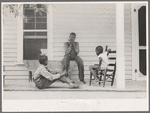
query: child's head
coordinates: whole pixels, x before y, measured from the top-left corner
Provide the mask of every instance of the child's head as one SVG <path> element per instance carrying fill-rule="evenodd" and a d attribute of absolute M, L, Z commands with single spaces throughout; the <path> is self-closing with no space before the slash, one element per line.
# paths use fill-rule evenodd
<path fill-rule="evenodd" d="M 73 32 L 71 33 L 70 34 L 69 39 L 75 40 L 76 36 L 77 35 Z"/>
<path fill-rule="evenodd" d="M 103 51 L 103 47 L 101 46 L 97 46 L 95 50 L 96 54 L 98 55 L 102 53 Z"/>
<path fill-rule="evenodd" d="M 46 55 L 42 55 L 39 57 L 39 61 L 41 65 L 42 64 L 46 66 L 48 63 L 48 57 Z"/>
<path fill-rule="evenodd" d="M 71 37 L 71 35 L 75 37 L 76 37 L 76 34 L 73 32 L 71 32 L 70 35 Z"/>

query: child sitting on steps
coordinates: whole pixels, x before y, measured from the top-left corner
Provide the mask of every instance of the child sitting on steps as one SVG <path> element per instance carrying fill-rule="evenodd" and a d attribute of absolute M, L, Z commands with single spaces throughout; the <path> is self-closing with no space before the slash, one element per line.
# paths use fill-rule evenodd
<path fill-rule="evenodd" d="M 108 69 L 107 68 L 109 63 L 108 58 L 108 56 L 107 56 L 111 50 L 109 48 L 107 51 L 103 52 L 103 47 L 101 46 L 97 46 L 95 50 L 97 57 L 98 55 L 99 60 L 99 64 L 96 64 L 89 67 L 90 72 L 91 72 L 94 77 L 94 79 L 93 83 L 99 82 L 99 79 L 97 73 L 95 73 L 95 71 L 102 70 Z"/>
<path fill-rule="evenodd" d="M 69 88 L 78 88 L 79 86 L 73 83 L 72 82 L 70 79 L 65 77 L 66 73 L 67 73 L 66 70 L 61 73 L 62 72 L 56 71 L 52 71 L 48 70 L 47 66 L 48 62 L 48 57 L 45 55 L 41 55 L 39 58 L 39 63 L 41 64 L 37 69 L 34 74 L 34 75 L 33 79 L 35 84 L 37 88 L 42 89 L 47 88 L 53 83 L 58 80 L 64 83 L 67 83 L 69 86 Z"/>

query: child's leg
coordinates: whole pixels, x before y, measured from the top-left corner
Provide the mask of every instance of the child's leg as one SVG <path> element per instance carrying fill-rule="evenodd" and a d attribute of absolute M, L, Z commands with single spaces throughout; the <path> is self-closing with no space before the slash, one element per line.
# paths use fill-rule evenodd
<path fill-rule="evenodd" d="M 89 67 L 90 72 L 91 72 L 95 79 L 97 77 L 97 73 L 96 75 L 95 70 L 96 70 L 100 67 L 97 65 L 93 65 Z"/>
<path fill-rule="evenodd" d="M 101 73 L 99 74 L 104 75 L 105 71 L 107 70 L 108 66 L 107 64 L 103 63 L 101 66 Z M 101 76 L 102 81 L 104 77 L 105 76 Z"/>
<path fill-rule="evenodd" d="M 70 58 L 67 56 L 65 56 L 62 60 L 63 71 L 66 70 L 67 72 L 66 76 L 68 77 L 68 70 L 70 63 Z"/>
<path fill-rule="evenodd" d="M 69 88 L 78 88 L 80 86 L 71 82 L 73 81 L 71 80 L 67 77 L 65 76 L 63 76 L 59 78 L 60 81 L 64 83 L 67 83 L 69 86 Z"/>
<path fill-rule="evenodd" d="M 72 82 L 69 78 L 65 77 L 66 73 L 66 71 L 63 71 L 60 75 L 61 77 L 57 79 L 55 79 L 51 81 L 42 76 L 41 75 L 38 79 L 34 80 L 35 83 L 37 88 L 42 89 L 47 88 L 48 87 L 56 81 L 59 80 L 65 83 L 70 84 L 72 84 L 70 83 Z"/>
<path fill-rule="evenodd" d="M 34 79 L 34 83 L 35 83 L 37 88 L 42 89 L 49 87 L 51 84 L 55 82 L 56 81 L 51 81 L 47 79 L 42 76 L 41 75 L 38 79 Z"/>
<path fill-rule="evenodd" d="M 66 75 L 66 71 L 64 71 L 59 75 L 62 76 L 58 79 L 56 80 L 62 81 L 60 82 L 67 83 L 69 86 L 69 88 L 78 88 L 79 86 L 71 82 L 73 81 L 71 80 L 67 77 L 64 75 Z"/>
<path fill-rule="evenodd" d="M 64 83 L 71 84 L 72 83 L 72 79 L 71 81 L 68 77 L 63 76 L 59 78 L 59 82 L 60 81 Z"/>
<path fill-rule="evenodd" d="M 47 79 L 41 75 L 36 79 L 34 79 L 34 83 L 35 83 L 37 88 L 41 89 L 49 87 L 51 84 L 60 79 L 61 78 L 59 78 L 52 80 L 52 81 Z M 66 71 L 65 71 L 60 74 L 61 77 L 66 75 Z"/>
<path fill-rule="evenodd" d="M 67 72 L 65 71 L 64 71 L 59 75 L 61 76 L 58 80 L 62 81 L 61 82 L 69 84 L 72 83 L 72 79 L 71 81 L 68 77 L 65 76 Z"/>

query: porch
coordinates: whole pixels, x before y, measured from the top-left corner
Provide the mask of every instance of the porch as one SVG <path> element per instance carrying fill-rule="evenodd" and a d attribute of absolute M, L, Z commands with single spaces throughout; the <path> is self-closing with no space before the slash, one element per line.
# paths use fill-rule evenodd
<path fill-rule="evenodd" d="M 86 79 L 87 84 L 81 85 L 80 86 L 80 88 L 76 89 L 69 89 L 68 85 L 64 83 L 64 84 L 58 81 L 58 82 L 53 83 L 50 87 L 50 88 L 40 90 L 37 88 L 35 86 L 34 82 L 28 82 L 28 80 L 6 80 L 6 83 L 3 89 L 5 91 L 3 92 L 11 91 L 10 94 L 11 95 L 12 92 L 13 95 L 13 91 L 26 91 L 30 92 L 35 91 L 42 91 L 44 94 L 44 91 L 50 91 L 58 92 L 56 91 L 63 92 L 71 92 L 73 91 L 86 92 L 86 91 L 95 93 L 102 92 L 138 92 L 136 93 L 141 92 L 145 93 L 145 97 L 144 95 L 143 98 L 146 98 L 147 85 L 146 81 L 138 81 L 126 80 L 125 83 L 125 89 L 117 89 L 116 86 L 116 80 L 114 81 L 114 85 L 112 86 L 111 87 L 110 82 L 106 82 L 105 87 L 102 86 L 102 83 L 100 86 L 98 83 L 92 84 L 93 85 L 89 86 L 89 80 Z M 19 95 L 10 96 L 5 95 L 4 99 L 9 99 L 13 98 L 17 99 Z M 81 83 L 78 81 L 75 82 L 78 84 L 80 84 Z M 25 97 L 25 98 L 35 98 L 31 96 L 32 97 Z M 114 98 L 118 98 L 117 96 L 115 97 L 114 95 Z M 38 92 L 36 94 L 38 97 Z M 22 100 L 24 98 L 22 95 Z M 104 97 L 100 97 L 98 98 L 102 98 Z M 78 98 L 78 95 L 77 97 L 74 98 Z M 127 96 L 123 97 L 126 98 L 126 97 Z M 47 98 L 46 96 L 45 98 Z M 53 98 L 52 96 L 51 98 Z M 54 98 L 56 98 L 55 96 Z M 92 96 L 91 97 L 92 99 Z M 136 99 L 136 96 L 135 97 Z"/>
<path fill-rule="evenodd" d="M 5 86 L 1 88 L 3 88 L 2 99 L 3 97 L 3 103 L 2 105 L 3 111 L 12 111 L 17 109 L 17 112 L 22 110 L 27 111 L 61 111 L 59 110 L 68 111 L 99 111 L 124 111 L 122 110 L 134 111 L 132 110 L 139 111 L 148 110 L 148 100 L 147 102 L 148 93 L 147 76 L 144 77 L 146 81 L 137 81 L 139 77 L 139 57 L 138 53 L 139 49 L 138 38 L 138 10 L 143 4 L 134 3 L 116 4 L 115 3 L 111 4 L 97 4 L 75 4 L 70 5 L 64 4 L 53 4 L 48 8 L 49 12 L 47 15 L 47 29 L 43 30 L 33 30 L 29 29 L 27 30 L 23 28 L 23 21 L 22 17 L 14 18 L 8 11 L 8 16 L 4 18 L 5 22 L 3 32 L 3 51 L 4 49 L 3 62 L 4 66 L 6 66 L 6 74 L 9 78 L 5 80 Z M 67 41 L 68 34 L 73 31 L 77 34 L 77 39 L 76 41 L 80 43 L 80 53 L 79 55 L 83 58 L 85 67 L 85 80 L 87 84 L 81 85 L 79 89 L 69 89 L 67 84 L 57 82 L 51 85 L 50 88 L 40 90 L 36 88 L 34 83 L 28 81 L 28 72 L 25 66 L 20 66 L 17 64 L 23 64 L 22 61 L 24 60 L 23 55 L 23 47 L 24 39 L 32 39 L 30 35 L 27 37 L 23 35 L 26 32 L 46 32 L 47 36 L 38 36 L 37 39 L 42 38 L 47 40 L 47 44 L 48 54 L 49 60 L 62 60 L 64 54 L 63 43 Z M 106 82 L 105 87 L 101 85 L 95 84 L 89 85 L 89 65 L 97 63 L 97 58 L 94 52 L 95 47 L 100 44 L 104 47 L 107 45 L 113 50 L 117 50 L 117 74 L 116 79 L 113 86 L 110 85 L 110 82 Z M 73 71 L 74 77 L 78 77 L 77 74 L 78 71 L 77 68 Z M 18 104 L 17 104 L 9 100 L 17 100 Z M 8 80 L 9 79 L 16 79 L 14 78 L 21 79 L 23 80 Z M 33 102 L 26 101 L 31 99 Z M 108 103 L 107 99 L 112 100 Z M 76 83 L 81 84 L 77 80 Z M 23 6 L 21 11 L 23 13 Z M 144 2 L 144 5 L 148 6 Z M 70 102 L 71 98 L 73 100 Z M 62 105 L 60 108 L 60 104 Z M 137 101 L 134 100 L 141 100 Z M 43 98 L 44 102 L 42 100 Z"/>

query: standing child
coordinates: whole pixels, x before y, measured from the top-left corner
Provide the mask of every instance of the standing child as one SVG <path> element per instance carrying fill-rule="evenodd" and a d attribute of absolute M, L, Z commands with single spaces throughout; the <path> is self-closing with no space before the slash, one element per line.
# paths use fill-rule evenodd
<path fill-rule="evenodd" d="M 96 71 L 100 70 L 104 70 L 107 69 L 109 63 L 108 58 L 108 56 L 107 56 L 111 50 L 109 48 L 107 51 L 103 52 L 103 47 L 101 46 L 97 46 L 95 50 L 96 53 L 99 59 L 99 64 L 96 64 L 89 67 L 90 72 L 91 72 L 94 77 L 94 81 L 93 82 L 95 83 L 99 81 L 99 79 L 97 73 L 95 73 L 95 69 Z"/>
<path fill-rule="evenodd" d="M 59 80 L 64 83 L 67 83 L 69 86 L 69 88 L 78 88 L 79 86 L 75 84 L 74 85 L 70 79 L 65 77 L 66 73 L 66 71 L 64 71 L 61 73 L 58 71 L 52 71 L 48 70 L 47 66 L 48 62 L 48 57 L 45 55 L 41 55 L 39 59 L 40 66 L 38 67 L 34 74 L 34 75 L 33 79 L 35 84 L 37 88 L 41 89 L 49 87 L 51 84 L 58 80 Z"/>

